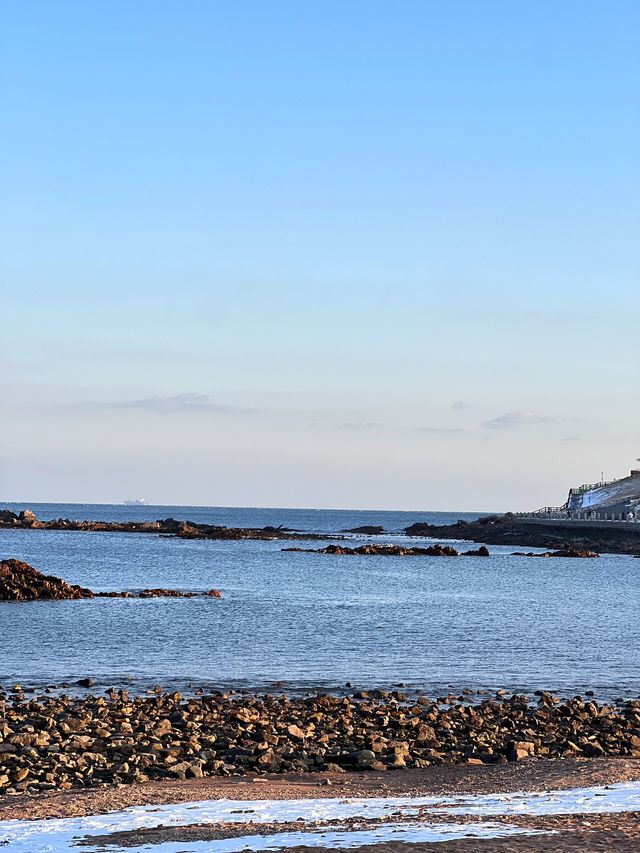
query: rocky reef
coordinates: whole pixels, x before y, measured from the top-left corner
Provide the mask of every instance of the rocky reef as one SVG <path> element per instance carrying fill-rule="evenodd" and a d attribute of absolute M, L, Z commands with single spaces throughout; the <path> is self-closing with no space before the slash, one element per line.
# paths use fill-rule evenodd
<path fill-rule="evenodd" d="M 380 526 L 372 525 L 363 525 L 363 526 L 347 529 L 342 531 L 343 533 L 347 533 L 367 535 L 380 535 L 384 533 L 384 527 Z"/>
<path fill-rule="evenodd" d="M 201 593 L 157 588 L 147 589 L 136 592 L 96 592 L 78 585 L 70 585 L 59 577 L 44 574 L 28 564 L 14 559 L 0 561 L 0 602 L 21 602 L 51 600 L 68 600 L 102 598 L 151 598 L 160 597 L 189 598 L 200 596 L 222 598 L 220 590 L 214 589 Z"/>
<path fill-rule="evenodd" d="M 445 546 L 438 544 L 426 547 L 419 547 L 385 544 L 368 544 L 351 548 L 341 545 L 329 545 L 320 549 L 284 548 L 283 551 L 340 555 L 391 556 L 434 556 L 443 557 L 476 556 L 485 557 L 490 556 L 488 549 L 483 546 L 476 550 L 461 552 L 450 546 Z"/>
<path fill-rule="evenodd" d="M 428 538 L 466 540 L 491 544 L 538 547 L 556 550 L 570 550 L 617 553 L 640 555 L 640 524 L 628 524 L 622 527 L 603 523 L 599 526 L 576 522 L 561 522 L 533 523 L 510 513 L 502 515 L 490 515 L 471 522 L 460 520 L 450 525 L 433 525 L 426 523 L 416 523 L 404 529 L 408 536 L 423 536 Z"/>
<path fill-rule="evenodd" d="M 0 561 L 0 601 L 26 601 L 60 599 L 64 600 L 90 598 L 94 597 L 94 593 L 90 589 L 75 585 L 71 585 L 56 576 L 43 574 L 28 564 L 14 559 Z"/>
<path fill-rule="evenodd" d="M 0 528 L 90 532 L 143 533 L 194 539 L 238 540 L 243 539 L 276 540 L 317 540 L 340 539 L 344 537 L 294 531 L 281 526 L 266 526 L 262 528 L 230 528 L 223 526 L 204 524 L 191 521 L 182 521 L 171 518 L 141 522 L 129 521 L 123 522 L 83 521 L 60 518 L 46 521 L 41 520 L 29 509 L 17 514 L 9 510 L 0 510 Z"/>
<path fill-rule="evenodd" d="M 537 552 L 513 552 L 511 556 L 521 556 L 543 558 L 596 558 L 600 556 L 598 553 L 588 550 L 582 550 L 570 548 L 566 548 L 555 551 Z"/>
<path fill-rule="evenodd" d="M 540 692 L 536 703 L 518 694 L 507 698 L 502 690 L 493 698 L 470 704 L 470 695 L 413 699 L 399 692 L 370 691 L 347 696 L 317 695 L 306 697 L 222 693 L 184 698 L 178 693 L 131 697 L 123 690 L 76 698 L 67 696 L 27 695 L 17 685 L 9 694 L 0 692 L 0 795 L 221 775 L 273 772 L 389 770 L 455 764 L 495 764 L 545 758 L 607 757 L 622 756 L 640 758 L 640 700 L 607 705 L 579 697 L 563 702 L 550 693 Z"/>
<path fill-rule="evenodd" d="M 283 551 L 291 552 L 314 553 L 334 555 L 391 556 L 425 556 L 448 557 L 468 556 L 475 557 L 488 557 L 492 555 L 486 546 L 481 546 L 477 549 L 460 552 L 451 546 L 446 546 L 439 544 L 426 547 L 393 545 L 389 544 L 369 544 L 355 547 L 349 547 L 342 545 L 330 545 L 317 549 L 306 549 L 298 547 L 282 548 Z M 511 556 L 546 558 L 596 558 L 601 555 L 592 551 L 568 548 L 555 551 L 537 552 L 512 552 Z"/>

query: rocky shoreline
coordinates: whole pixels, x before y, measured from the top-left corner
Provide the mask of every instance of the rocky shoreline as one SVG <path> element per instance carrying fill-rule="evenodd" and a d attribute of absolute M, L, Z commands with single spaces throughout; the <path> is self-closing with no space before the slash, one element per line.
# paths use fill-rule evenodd
<path fill-rule="evenodd" d="M 343 536 L 301 532 L 291 530 L 282 526 L 268 526 L 261 528 L 230 528 L 222 526 L 203 524 L 192 521 L 182 521 L 170 518 L 153 521 L 133 522 L 82 521 L 62 518 L 43 521 L 28 509 L 17 514 L 9 510 L 0 510 L 0 529 L 17 529 L 86 532 L 139 533 L 153 534 L 189 539 L 238 540 L 246 539 L 269 540 L 312 540 L 343 539 Z"/>
<path fill-rule="evenodd" d="M 282 551 L 337 555 L 380 556 L 436 556 L 451 557 L 460 556 L 459 552 L 450 546 L 437 545 L 426 547 L 415 547 L 386 544 L 368 544 L 351 548 L 343 545 L 330 545 L 317 549 L 305 549 L 297 547 L 286 548 Z M 485 547 L 475 552 L 465 552 L 465 556 L 475 555 L 480 556 L 489 556 L 489 552 Z"/>
<path fill-rule="evenodd" d="M 202 592 L 183 591 L 160 588 L 149 588 L 134 592 L 130 591 L 110 592 L 95 592 L 91 589 L 69 584 L 62 579 L 52 575 L 45 575 L 26 563 L 13 559 L 0 561 L 0 602 L 25 602 L 55 600 L 70 600 L 104 598 L 138 598 L 142 599 L 163 597 L 180 598 L 206 597 L 221 598 L 220 590 L 212 589 Z"/>
<path fill-rule="evenodd" d="M 629 524 L 626 528 L 613 526 L 609 528 L 592 526 L 585 522 L 583 526 L 576 522 L 537 524 L 527 523 L 511 513 L 503 515 L 486 516 L 470 522 L 462 520 L 450 525 L 433 525 L 426 523 L 417 523 L 405 528 L 405 534 L 413 537 L 464 540 L 489 544 L 523 546 L 565 550 L 570 549 L 588 551 L 626 554 L 640 556 L 640 525 Z"/>
<path fill-rule="evenodd" d="M 500 515 L 485 516 L 471 522 L 460 520 L 454 524 L 434 525 L 420 522 L 406 527 L 403 532 L 408 536 L 448 540 L 463 540 L 485 544 L 538 547 L 558 551 L 585 551 L 626 554 L 640 557 L 640 525 L 629 525 L 625 528 L 613 526 L 609 528 L 577 523 L 527 523 L 511 513 Z M 281 525 L 258 528 L 235 528 L 170 518 L 154 521 L 134 522 L 83 521 L 61 518 L 43 521 L 28 509 L 18 513 L 0 509 L 0 529 L 128 533 L 143 533 L 187 539 L 238 540 L 247 539 L 269 541 L 285 540 L 311 541 L 344 540 L 350 534 L 374 536 L 384 534 L 383 526 L 367 525 L 346 530 L 339 534 L 315 533 L 289 529 Z"/>
<path fill-rule="evenodd" d="M 345 696 L 325 695 L 290 697 L 285 695 L 221 693 L 183 698 L 179 692 L 131 697 L 123 690 L 79 697 L 26 694 L 18 685 L 9 693 L 0 692 L 0 796 L 147 782 L 249 774 L 383 771 L 457 764 L 493 765 L 552 758 L 616 757 L 640 758 L 640 700 L 605 704 L 579 697 L 563 702 L 550 693 L 540 692 L 535 703 L 523 696 L 497 696 L 470 704 L 471 695 L 413 699 L 400 692 L 368 691 Z"/>
<path fill-rule="evenodd" d="M 351 548 L 343 545 L 330 545 L 317 549 L 306 549 L 298 547 L 283 548 L 282 551 L 336 555 L 379 556 L 422 556 L 455 557 L 463 556 L 478 557 L 491 557 L 490 551 L 484 545 L 477 549 L 460 552 L 451 546 L 444 546 L 440 544 L 424 547 L 405 546 L 389 544 L 368 544 Z M 600 555 L 592 551 L 567 548 L 556 551 L 547 551 L 542 553 L 532 552 L 513 552 L 511 556 L 518 556 L 542 558 L 596 558 Z"/>

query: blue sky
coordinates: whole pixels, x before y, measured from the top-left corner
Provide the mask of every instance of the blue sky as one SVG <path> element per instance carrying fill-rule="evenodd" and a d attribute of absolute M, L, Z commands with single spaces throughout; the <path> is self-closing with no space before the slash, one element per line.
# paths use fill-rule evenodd
<path fill-rule="evenodd" d="M 568 484 L 624 473 L 640 453 L 639 433 L 640 7 L 632 2 L 320 2 L 43 2 L 3 0 L 0 43 L 3 84 L 2 186 L 3 386 L 3 499 L 117 501 L 139 494 L 154 502 L 220 504 L 501 510 L 561 501 Z"/>

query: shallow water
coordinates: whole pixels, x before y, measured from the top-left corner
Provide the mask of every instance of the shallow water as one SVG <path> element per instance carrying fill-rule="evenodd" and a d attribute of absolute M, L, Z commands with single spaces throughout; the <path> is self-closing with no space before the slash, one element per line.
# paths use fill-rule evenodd
<path fill-rule="evenodd" d="M 593 689 L 602 697 L 631 696 L 640 693 L 637 652 L 640 647 L 640 561 L 627 556 L 606 555 L 596 560 L 540 560 L 510 556 L 510 548 L 491 546 L 492 558 L 354 557 L 282 552 L 288 542 L 181 540 L 150 535 L 1 530 L 0 556 L 23 559 L 41 570 L 101 591 L 160 586 L 189 590 L 222 589 L 224 599 L 95 600 L 0 605 L 0 683 L 53 683 L 92 675 L 103 686 L 125 682 L 142 687 L 159 682 L 167 687 L 193 683 L 214 686 L 336 688 L 350 681 L 355 688 L 386 687 L 400 683 L 432 693 L 447 692 L 447 686 L 530 691 L 543 687 L 570 694 Z M 161 507 L 80 507 L 76 505 L 31 505 L 40 517 L 127 519 L 175 517 L 233 525 L 283 524 L 296 529 L 332 532 L 361 524 L 377 523 L 394 532 L 417 520 L 453 521 L 457 514 L 221 509 Z M 397 536 L 380 536 L 372 541 L 397 541 Z"/>

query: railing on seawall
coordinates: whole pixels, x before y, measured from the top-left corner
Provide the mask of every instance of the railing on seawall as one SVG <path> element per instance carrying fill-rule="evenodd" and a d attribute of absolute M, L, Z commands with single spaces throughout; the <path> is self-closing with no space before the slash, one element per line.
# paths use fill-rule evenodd
<path fill-rule="evenodd" d="M 601 512 L 574 512 L 568 513 L 566 509 L 549 507 L 527 513 L 513 513 L 515 517 L 520 519 L 545 520 L 557 521 L 561 520 L 567 523 L 584 522 L 610 522 L 640 525 L 640 512 L 636 510 L 627 513 Z"/>
<path fill-rule="evenodd" d="M 514 516 L 520 518 L 534 518 L 564 520 L 570 520 L 566 509 L 559 507 L 545 507 L 532 512 L 526 512 L 514 513 Z"/>

